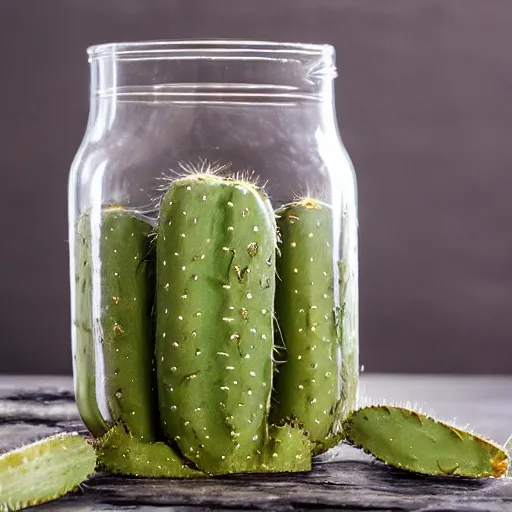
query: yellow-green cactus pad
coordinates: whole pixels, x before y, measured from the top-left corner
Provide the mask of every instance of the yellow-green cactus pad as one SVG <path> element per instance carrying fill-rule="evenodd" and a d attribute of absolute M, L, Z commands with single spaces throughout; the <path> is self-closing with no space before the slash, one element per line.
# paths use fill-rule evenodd
<path fill-rule="evenodd" d="M 96 457 L 93 447 L 81 436 L 77 434 L 61 434 L 30 444 L 0 456 L 0 512 L 13 511 L 47 502 L 63 496 L 73 490 L 95 471 Z"/>

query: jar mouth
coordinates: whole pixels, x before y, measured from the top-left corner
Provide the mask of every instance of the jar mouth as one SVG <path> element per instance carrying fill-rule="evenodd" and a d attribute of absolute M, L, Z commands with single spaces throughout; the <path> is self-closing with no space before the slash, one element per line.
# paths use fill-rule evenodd
<path fill-rule="evenodd" d="M 335 52 L 333 46 L 326 44 L 320 44 L 289 42 L 257 41 L 228 39 L 196 40 L 158 40 L 152 41 L 107 43 L 90 46 L 87 50 L 90 59 L 97 59 L 115 56 L 116 60 L 209 59 L 231 59 L 249 60 L 253 59 L 266 60 L 282 60 L 306 58 L 321 58 L 333 59 Z"/>
<path fill-rule="evenodd" d="M 157 102 L 169 102 L 191 104 L 202 102 L 292 104 L 299 102 L 329 102 L 333 79 L 337 76 L 334 58 L 334 48 L 326 44 L 289 43 L 221 39 L 217 40 L 182 40 L 108 43 L 90 47 L 88 51 L 92 74 L 91 89 L 92 95 L 102 98 L 116 98 L 116 101 Z"/>

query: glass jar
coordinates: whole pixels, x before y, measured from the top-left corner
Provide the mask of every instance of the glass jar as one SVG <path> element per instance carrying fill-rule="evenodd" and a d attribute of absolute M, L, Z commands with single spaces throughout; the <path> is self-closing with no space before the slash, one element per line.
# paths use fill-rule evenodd
<path fill-rule="evenodd" d="M 99 437 L 120 423 L 136 442 L 171 447 L 180 459 L 207 473 L 296 470 L 292 458 L 303 461 L 339 443 L 343 420 L 356 403 L 358 379 L 358 275 L 356 179 L 338 133 L 333 98 L 334 48 L 324 45 L 231 41 L 174 41 L 98 45 L 89 49 L 91 80 L 90 113 L 86 133 L 72 165 L 69 184 L 69 225 L 74 373 L 76 398 L 81 417 L 92 434 Z M 281 454 L 276 447 L 284 432 L 296 441 Z"/>

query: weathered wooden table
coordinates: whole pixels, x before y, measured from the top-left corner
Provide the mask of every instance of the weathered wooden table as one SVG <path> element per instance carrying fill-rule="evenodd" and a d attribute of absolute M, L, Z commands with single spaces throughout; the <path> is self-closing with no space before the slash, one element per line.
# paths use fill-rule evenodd
<path fill-rule="evenodd" d="M 40 507 L 39 510 L 87 512 L 129 510 L 146 512 L 161 510 L 188 512 L 202 510 L 331 510 L 335 509 L 350 510 L 437 511 L 457 510 L 466 511 L 512 511 L 512 479 L 492 479 L 485 481 L 420 477 L 391 469 L 348 447 L 335 449 L 316 464 L 313 471 L 307 474 L 272 476 L 243 476 L 192 481 L 131 479 L 102 476 L 94 477 L 74 495 Z M 448 420 L 455 420 L 460 425 L 470 424 L 472 429 L 503 443 L 512 431 L 512 378 L 500 377 L 381 376 L 365 375 L 362 381 L 362 402 L 379 400 L 408 402 Z M 0 452 L 53 433 L 83 429 L 73 399 L 71 379 L 62 377 L 0 377 Z"/>

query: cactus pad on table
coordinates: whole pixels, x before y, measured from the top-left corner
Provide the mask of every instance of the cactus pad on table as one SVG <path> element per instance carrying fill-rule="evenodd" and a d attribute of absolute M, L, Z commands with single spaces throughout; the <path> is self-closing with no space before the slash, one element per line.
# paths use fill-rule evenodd
<path fill-rule="evenodd" d="M 340 398 L 339 363 L 340 346 L 336 329 L 332 243 L 332 213 L 329 206 L 312 199 L 305 199 L 285 206 L 277 211 L 277 222 L 280 238 L 277 262 L 276 307 L 276 319 L 278 326 L 277 339 L 282 338 L 282 350 L 279 354 L 283 362 L 277 367 L 271 417 L 272 422 L 293 417 L 306 429 L 317 453 L 324 451 L 332 437 L 338 433 L 333 431 L 336 423 L 337 406 Z"/>
<path fill-rule="evenodd" d="M 0 456 L 0 512 L 12 511 L 47 502 L 62 496 L 73 490 L 95 471 L 96 457 L 93 447 L 81 436 L 74 434 L 63 434 L 54 436 L 20 448 Z"/>
<path fill-rule="evenodd" d="M 347 441 L 390 465 L 418 473 L 436 476 L 482 477 L 499 477 L 507 472 L 509 462 L 507 453 L 499 446 L 478 436 L 427 416 L 418 412 L 400 407 L 377 405 L 359 409 L 351 414 L 344 423 L 344 430 Z"/>
<path fill-rule="evenodd" d="M 175 181 L 162 199 L 157 235 L 157 314 L 156 354 L 160 409 L 163 430 L 170 440 L 175 441 L 185 456 L 206 472 L 214 473 L 229 472 L 242 461 L 250 461 L 267 439 L 267 417 L 272 381 L 273 322 L 276 234 L 272 210 L 266 197 L 259 189 L 249 183 L 207 175 L 195 175 Z"/>

